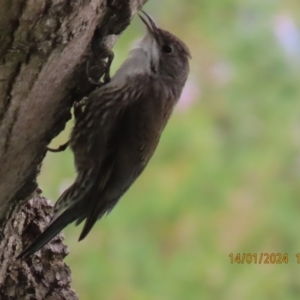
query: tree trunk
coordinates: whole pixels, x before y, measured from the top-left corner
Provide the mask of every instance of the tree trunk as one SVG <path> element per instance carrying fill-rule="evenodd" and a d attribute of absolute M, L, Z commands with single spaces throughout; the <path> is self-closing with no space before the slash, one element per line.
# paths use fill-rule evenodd
<path fill-rule="evenodd" d="M 49 142 L 64 128 L 65 124 L 71 117 L 70 110 L 74 101 L 78 101 L 91 92 L 95 87 L 87 81 L 86 66 L 88 59 L 92 70 L 96 70 L 98 78 L 103 74 L 107 49 L 112 48 L 118 36 L 127 26 L 133 16 L 147 0 L 75 0 L 71 1 L 61 0 L 1 0 L 0 11 L 0 171 L 0 299 L 78 299 L 77 295 L 70 289 L 71 273 L 63 261 L 68 252 L 62 241 L 62 234 L 55 238 L 38 253 L 24 260 L 16 260 L 15 256 L 39 234 L 50 220 L 52 206 L 50 202 L 41 196 L 37 186 L 36 179 Z"/>

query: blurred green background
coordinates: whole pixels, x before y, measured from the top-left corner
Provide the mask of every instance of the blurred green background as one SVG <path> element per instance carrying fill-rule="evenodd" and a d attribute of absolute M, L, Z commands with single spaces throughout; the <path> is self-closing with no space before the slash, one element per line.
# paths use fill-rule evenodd
<path fill-rule="evenodd" d="M 83 242 L 77 243 L 80 229 L 71 224 L 64 232 L 71 254 L 66 258 L 73 271 L 73 287 L 83 300 L 165 300 L 198 299 L 300 299 L 300 264 L 297 264 L 296 253 L 300 253 L 300 47 L 300 0 L 188 0 L 150 0 L 144 8 L 161 26 L 182 38 L 192 51 L 191 73 L 180 101 L 164 133 L 157 151 L 145 171 L 108 217 L 102 219 Z M 73 157 L 68 149 L 64 154 L 47 154 L 39 180 L 45 196 L 55 200 L 74 178 Z M 136 16 L 115 46 L 113 73 L 126 57 L 129 49 L 136 40 L 145 34 L 145 28 Z M 290 262 L 279 264 L 230 263 L 229 253 L 287 253 Z M 64 142 L 68 136 L 68 129 L 50 144 L 56 146 Z"/>

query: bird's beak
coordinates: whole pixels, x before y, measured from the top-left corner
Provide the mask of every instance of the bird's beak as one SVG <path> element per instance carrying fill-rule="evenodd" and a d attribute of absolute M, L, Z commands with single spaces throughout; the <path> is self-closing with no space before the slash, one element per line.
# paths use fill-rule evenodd
<path fill-rule="evenodd" d="M 156 39 L 157 37 L 157 32 L 158 28 L 155 22 L 154 21 L 145 11 L 141 10 L 141 11 L 146 17 L 146 18 L 139 14 L 139 16 L 142 21 L 146 26 L 149 33 Z"/>

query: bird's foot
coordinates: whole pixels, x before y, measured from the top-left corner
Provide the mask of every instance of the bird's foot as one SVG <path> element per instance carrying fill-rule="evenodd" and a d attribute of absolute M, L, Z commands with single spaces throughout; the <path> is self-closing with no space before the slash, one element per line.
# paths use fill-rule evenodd
<path fill-rule="evenodd" d="M 53 152 L 61 152 L 65 150 L 69 145 L 69 141 L 67 141 L 67 142 L 61 145 L 57 148 L 56 149 L 48 147 L 47 148 L 48 151 Z"/>
<path fill-rule="evenodd" d="M 104 54 L 107 59 L 107 60 L 102 67 L 104 70 L 103 74 L 100 76 L 99 81 L 97 81 L 92 78 L 91 77 L 89 73 L 90 68 L 88 59 L 86 67 L 87 78 L 90 83 L 97 86 L 101 86 L 109 82 L 110 80 L 110 69 L 112 61 L 113 61 L 114 55 L 113 51 L 107 48 L 105 49 L 103 49 Z M 101 77 L 104 76 L 103 78 L 103 82 L 100 81 Z"/>

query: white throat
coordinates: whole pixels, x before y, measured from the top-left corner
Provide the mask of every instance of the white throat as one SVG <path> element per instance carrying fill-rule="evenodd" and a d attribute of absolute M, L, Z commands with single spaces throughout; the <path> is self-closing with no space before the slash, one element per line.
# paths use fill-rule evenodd
<path fill-rule="evenodd" d="M 159 59 L 159 51 L 156 42 L 150 34 L 147 34 L 142 40 L 138 42 L 136 46 L 130 51 L 129 56 L 124 62 L 113 77 L 112 80 L 119 80 L 123 78 L 128 76 L 128 74 L 132 75 L 147 74 L 153 73 L 153 69 L 154 67 L 157 71 Z"/>

